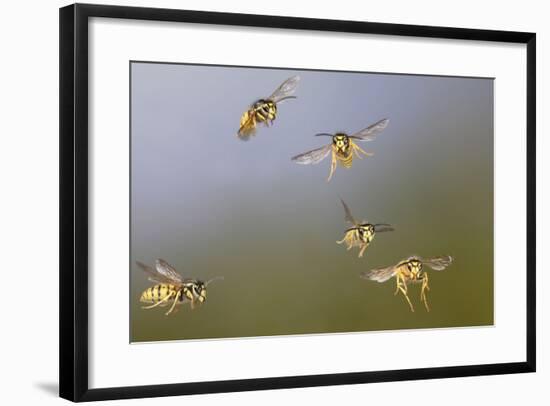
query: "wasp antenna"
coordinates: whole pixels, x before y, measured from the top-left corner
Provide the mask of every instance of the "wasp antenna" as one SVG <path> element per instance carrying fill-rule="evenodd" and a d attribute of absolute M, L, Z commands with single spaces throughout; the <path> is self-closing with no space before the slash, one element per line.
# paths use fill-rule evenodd
<path fill-rule="evenodd" d="M 224 277 L 222 276 L 217 276 L 219 277 L 215 277 L 209 280 L 205 283 L 205 286 L 207 286 L 211 283 L 217 280 L 224 280 Z"/>
<path fill-rule="evenodd" d="M 396 229 L 391 224 L 381 223 L 377 224 L 375 224 L 374 227 L 375 232 L 382 232 L 393 231 Z"/>
<path fill-rule="evenodd" d="M 287 96 L 282 98 L 278 100 L 277 99 L 277 103 L 282 103 L 280 102 L 285 101 L 291 99 L 295 99 L 298 97 L 296 96 Z"/>
<path fill-rule="evenodd" d="M 345 211 L 347 212 L 349 209 L 346 203 L 342 198 L 341 196 L 338 196 L 342 205 L 343 206 Z"/>
<path fill-rule="evenodd" d="M 333 135 L 334 134 L 326 133 L 317 133 L 319 134 L 315 134 L 315 136 L 328 136 L 332 137 Z"/>

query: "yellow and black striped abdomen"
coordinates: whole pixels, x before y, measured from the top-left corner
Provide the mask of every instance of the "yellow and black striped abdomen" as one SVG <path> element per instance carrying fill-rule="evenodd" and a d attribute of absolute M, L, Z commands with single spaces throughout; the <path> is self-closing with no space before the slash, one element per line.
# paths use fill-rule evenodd
<path fill-rule="evenodd" d="M 179 288 L 174 285 L 168 284 L 157 284 L 145 290 L 140 297 L 140 301 L 146 303 L 156 303 L 163 300 L 168 296 L 175 297 Z"/>
<path fill-rule="evenodd" d="M 337 153 L 336 156 L 341 165 L 345 168 L 351 168 L 353 160 L 353 152 L 350 148 L 347 153 Z"/>

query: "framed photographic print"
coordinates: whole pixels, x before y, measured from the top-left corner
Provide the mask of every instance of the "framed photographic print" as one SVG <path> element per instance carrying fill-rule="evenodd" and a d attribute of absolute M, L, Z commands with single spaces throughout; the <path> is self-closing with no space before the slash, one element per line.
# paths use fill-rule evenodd
<path fill-rule="evenodd" d="M 528 372 L 535 372 L 535 34 L 287 17 L 77 4 L 60 9 L 60 396 L 75 401 L 83 401 Z M 153 374 L 143 374 L 143 365 L 151 360 L 169 360 Z"/>

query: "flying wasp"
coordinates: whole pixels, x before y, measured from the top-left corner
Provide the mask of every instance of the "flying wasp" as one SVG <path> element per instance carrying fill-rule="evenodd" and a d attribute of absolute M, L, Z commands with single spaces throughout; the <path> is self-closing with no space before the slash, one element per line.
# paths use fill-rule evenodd
<path fill-rule="evenodd" d="M 359 247 L 359 251 L 358 258 L 362 257 L 364 252 L 372 241 L 376 233 L 390 231 L 394 231 L 394 229 L 391 225 L 382 223 L 376 224 L 371 224 L 367 222 L 357 222 L 352 215 L 350 209 L 342 199 L 340 199 L 345 211 L 345 220 L 353 226 L 347 229 L 343 239 L 339 241 L 335 241 L 339 244 L 345 243 L 347 246 L 347 251 L 355 247 Z"/>
<path fill-rule="evenodd" d="M 150 304 L 141 308 L 146 309 L 151 309 L 159 306 L 163 307 L 167 305 L 172 301 L 172 305 L 166 313 L 167 316 L 173 311 L 177 304 L 189 302 L 193 310 L 196 302 L 200 304 L 205 303 L 207 291 L 206 288 L 213 280 L 223 279 L 223 277 L 217 277 L 205 282 L 195 279 L 185 279 L 170 265 L 165 261 L 161 259 L 157 259 L 155 263 L 155 270 L 152 268 L 140 262 L 136 262 L 139 267 L 148 275 L 148 280 L 156 284 L 141 293 L 140 302 Z"/>
<path fill-rule="evenodd" d="M 289 99 L 297 98 L 293 95 L 299 81 L 299 76 L 293 76 L 284 81 L 270 96 L 264 99 L 260 99 L 253 103 L 247 111 L 241 116 L 240 125 L 238 132 L 238 137 L 242 140 L 247 140 L 255 134 L 258 123 L 262 123 L 269 127 L 277 117 L 277 104 Z"/>
<path fill-rule="evenodd" d="M 305 165 L 308 164 L 317 164 L 326 158 L 331 151 L 332 153 L 332 158 L 329 176 L 328 175 L 327 182 L 331 179 L 338 163 L 345 168 L 351 168 L 355 152 L 357 158 L 362 159 L 361 154 L 371 157 L 374 153 L 366 152 L 358 146 L 356 142 L 372 141 L 376 135 L 386 128 L 390 119 L 384 119 L 352 135 L 348 135 L 342 132 L 338 132 L 334 134 L 326 133 L 319 133 L 314 136 L 328 136 L 332 137 L 332 142 L 322 147 L 303 153 L 291 158 L 296 163 Z"/>
<path fill-rule="evenodd" d="M 422 283 L 420 299 L 424 304 L 427 311 L 430 311 L 426 296 L 426 292 L 430 290 L 428 279 L 428 275 L 423 266 L 427 266 L 436 271 L 441 271 L 445 269 L 452 263 L 453 259 L 451 256 L 442 256 L 425 259 L 415 256 L 411 256 L 395 265 L 384 268 L 374 269 L 369 271 L 365 271 L 360 274 L 361 279 L 373 280 L 381 283 L 386 281 L 395 276 L 396 278 L 396 290 L 394 296 L 400 292 L 404 295 L 412 312 L 414 312 L 414 308 L 407 294 L 409 283 Z"/>

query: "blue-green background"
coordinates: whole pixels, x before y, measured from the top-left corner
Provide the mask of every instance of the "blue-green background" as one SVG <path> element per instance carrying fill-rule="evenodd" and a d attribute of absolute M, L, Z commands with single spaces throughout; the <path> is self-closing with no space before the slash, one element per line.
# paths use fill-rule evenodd
<path fill-rule="evenodd" d="M 394 329 L 489 325 L 493 323 L 493 79 L 243 68 L 144 63 L 131 63 L 131 79 L 131 342 L 146 341 L 363 331 Z M 220 275 L 226 278 L 209 286 L 207 303 L 193 311 L 186 305 L 177 313 L 166 318 L 164 309 L 141 310 L 140 292 L 152 285 L 134 264 L 136 260 L 152 264 L 159 256 L 175 266 L 186 277 L 205 279 Z M 429 299 L 433 311 L 427 313 L 419 301 L 419 286 L 410 286 L 410 296 L 417 312 L 411 314 L 403 297 L 394 295 L 394 280 L 383 284 L 360 280 L 359 271 L 390 265 L 413 254 L 425 257 L 448 254 L 456 260 L 445 272 L 431 272 Z M 375 156 L 355 162 L 350 170 L 338 168 L 331 182 L 326 184 L 330 159 L 313 166 L 295 165 L 289 157 L 327 143 L 331 139 L 312 135 L 319 132 L 354 132 L 384 117 L 391 119 L 388 128 L 374 141 L 360 145 Z M 260 128 L 256 138 L 243 143 L 235 137 L 241 114 L 254 99 L 268 96 L 280 83 L 295 73 L 301 76 L 295 99 L 281 104 L 273 128 Z M 347 226 L 338 197 L 345 199 L 357 219 L 394 224 L 396 232 L 377 235 L 362 259 L 337 243 Z"/>

